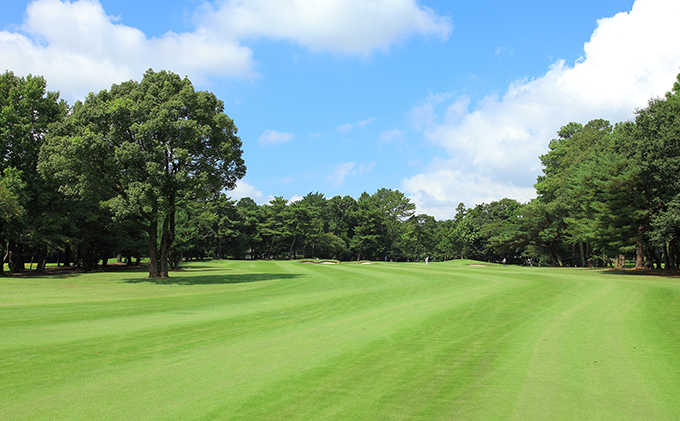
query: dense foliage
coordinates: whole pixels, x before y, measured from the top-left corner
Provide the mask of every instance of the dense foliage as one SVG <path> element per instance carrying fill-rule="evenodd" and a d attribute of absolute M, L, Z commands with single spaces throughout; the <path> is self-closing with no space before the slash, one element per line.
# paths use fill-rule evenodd
<path fill-rule="evenodd" d="M 537 198 L 525 204 L 508 198 L 467 208 L 459 203 L 454 219 L 442 221 L 416 212 L 415 205 L 398 190 L 385 189 L 355 197 L 327 197 L 316 191 L 291 204 L 280 196 L 261 206 L 248 197 L 234 202 L 225 193 L 246 173 L 235 125 L 224 113 L 223 104 L 210 92 L 195 92 L 190 82 L 171 73 L 148 71 L 141 82 L 128 81 L 87 97 L 70 108 L 52 92 L 48 92 L 42 77 L 18 77 L 9 71 L 0 76 L 0 138 L 3 150 L 0 179 L 0 233 L 5 261 L 12 272 L 25 270 L 27 262 L 41 272 L 49 259 L 68 266 L 74 263 L 89 270 L 115 256 L 131 265 L 133 259 L 149 258 L 149 276 L 164 276 L 182 260 L 208 258 L 263 259 L 313 258 L 351 260 L 417 261 L 428 257 L 435 260 L 462 258 L 536 265 L 603 266 L 634 258 L 636 267 L 678 268 L 680 253 L 677 242 L 680 226 L 680 76 L 671 91 L 636 112 L 636 119 L 614 125 L 604 120 L 566 124 L 549 144 L 549 151 L 540 158 L 544 169 L 536 184 Z"/>

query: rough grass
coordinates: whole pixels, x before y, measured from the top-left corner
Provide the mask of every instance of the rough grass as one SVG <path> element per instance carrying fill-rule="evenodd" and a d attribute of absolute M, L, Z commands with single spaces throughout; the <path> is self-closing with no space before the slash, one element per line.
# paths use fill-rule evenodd
<path fill-rule="evenodd" d="M 224 419 L 251 420 L 547 420 L 619 420 L 680 419 L 680 280 L 671 278 L 625 275 L 592 270 L 472 266 L 470 261 L 425 264 L 383 263 L 372 265 L 307 265 L 294 262 L 225 262 L 198 263 L 166 280 L 147 280 L 143 271 L 85 274 L 66 277 L 17 277 L 0 279 L 0 420 L 201 420 Z"/>

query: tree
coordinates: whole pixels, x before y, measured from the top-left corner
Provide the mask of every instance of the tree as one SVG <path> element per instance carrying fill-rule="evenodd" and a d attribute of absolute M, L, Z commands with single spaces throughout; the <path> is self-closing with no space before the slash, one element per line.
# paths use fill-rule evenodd
<path fill-rule="evenodd" d="M 561 265 L 566 263 L 586 265 L 585 250 L 590 248 L 582 228 L 585 195 L 574 194 L 580 183 L 573 177 L 580 167 L 589 162 L 605 148 L 604 140 L 612 131 L 612 125 L 606 120 L 597 119 L 589 122 L 584 126 L 578 123 L 570 122 L 558 131 L 558 138 L 551 140 L 549 144 L 550 151 L 540 157 L 544 168 L 535 185 L 538 196 L 524 211 L 522 223 L 528 232 L 532 232 L 533 237 L 528 237 L 522 233 L 517 233 L 522 240 L 516 243 L 534 247 L 542 255 L 548 255 L 552 265 Z"/>
<path fill-rule="evenodd" d="M 6 168 L 3 172 L 0 178 L 0 241 L 8 246 L 3 246 L 3 256 L 0 267 L 0 273 L 4 276 L 4 263 L 9 257 L 10 250 L 9 246 L 9 242 L 12 237 L 16 236 L 16 232 L 19 222 L 26 212 L 25 208 L 21 205 L 24 186 L 21 177 L 21 173 L 17 170 L 13 168 Z"/>
<path fill-rule="evenodd" d="M 631 159 L 640 167 L 640 184 L 649 203 L 649 215 L 652 223 L 641 228 L 649 231 L 649 235 L 666 249 L 666 265 L 668 269 L 677 268 L 680 258 L 677 240 L 680 235 L 680 226 L 677 215 L 677 205 L 680 201 L 680 182 L 678 178 L 680 171 L 680 73 L 671 91 L 662 98 L 650 100 L 647 107 L 637 110 L 633 135 L 634 142 L 627 151 Z"/>
<path fill-rule="evenodd" d="M 252 198 L 246 197 L 239 200 L 236 204 L 236 218 L 238 222 L 235 229 L 238 231 L 236 251 L 235 255 L 243 257 L 247 254 L 254 258 L 262 254 L 263 246 L 263 240 L 259 227 L 264 218 L 264 211 L 263 207 L 259 207 Z"/>
<path fill-rule="evenodd" d="M 387 238 L 387 228 L 385 222 L 385 214 L 383 210 L 379 208 L 376 200 L 364 191 L 359 199 L 352 213 L 352 218 L 355 224 L 349 246 L 353 253 L 357 256 L 357 260 L 361 260 L 361 257 L 370 258 L 382 255 L 387 252 L 385 239 Z"/>
<path fill-rule="evenodd" d="M 177 209 L 182 200 L 196 200 L 216 195 L 224 189 L 230 189 L 245 173 L 240 140 L 236 135 L 237 130 L 233 122 L 224 112 L 224 104 L 211 93 L 196 91 L 190 81 L 170 72 L 147 70 L 141 82 L 129 81 L 89 95 L 84 102 L 77 102 L 68 117 L 52 133 L 42 155 L 45 168 L 56 173 L 66 193 L 83 196 L 95 192 L 105 199 L 102 203 L 112 210 L 117 219 L 125 219 L 144 229 L 149 236 L 149 277 L 168 277 L 170 251 L 174 241 Z"/>
<path fill-rule="evenodd" d="M 440 242 L 438 225 L 434 217 L 424 214 L 419 214 L 411 217 L 407 222 L 409 230 L 405 234 L 405 239 L 409 245 L 409 251 L 415 260 L 419 260 L 422 256 L 432 256 L 436 249 L 436 245 Z"/>
<path fill-rule="evenodd" d="M 58 194 L 41 176 L 37 170 L 39 152 L 50 124 L 61 120 L 66 113 L 67 105 L 63 100 L 59 100 L 59 93 L 46 91 L 46 81 L 40 76 L 17 77 L 13 72 L 7 71 L 0 76 L 0 170 L 7 178 L 6 170 L 16 170 L 11 176 L 22 184 L 21 204 L 26 213 L 24 218 L 5 221 L 5 235 L 9 235 L 7 258 L 11 258 L 8 249 L 12 249 L 11 271 L 23 270 L 25 254 L 34 252 L 28 248 L 39 250 L 38 270 L 44 270 L 47 253 L 47 240 L 54 227 L 54 219 L 56 215 L 53 202 L 57 199 Z"/>
<path fill-rule="evenodd" d="M 263 238 L 267 243 L 268 250 L 267 253 L 267 259 L 271 259 L 281 253 L 283 249 L 283 244 L 286 238 L 290 236 L 289 226 L 286 222 L 288 216 L 287 201 L 282 197 L 276 197 L 263 207 L 263 216 L 262 220 L 258 225 L 258 230 Z"/>
<path fill-rule="evenodd" d="M 377 207 L 382 213 L 387 236 L 386 237 L 389 243 L 389 249 L 390 261 L 393 261 L 395 256 L 394 252 L 395 246 L 401 235 L 400 229 L 403 227 L 403 223 L 415 214 L 415 204 L 413 203 L 398 190 L 394 190 L 382 188 L 375 192 L 371 197 Z"/>
<path fill-rule="evenodd" d="M 291 230 L 305 256 L 310 257 L 318 256 L 318 252 L 326 250 L 328 254 L 335 255 L 337 250 L 341 251 L 345 248 L 339 246 L 338 240 L 343 241 L 335 236 L 332 237 L 324 236 L 327 231 L 329 223 L 328 212 L 328 203 L 323 194 L 318 192 L 314 193 L 310 192 L 299 201 L 291 204 L 290 221 L 292 225 Z"/>

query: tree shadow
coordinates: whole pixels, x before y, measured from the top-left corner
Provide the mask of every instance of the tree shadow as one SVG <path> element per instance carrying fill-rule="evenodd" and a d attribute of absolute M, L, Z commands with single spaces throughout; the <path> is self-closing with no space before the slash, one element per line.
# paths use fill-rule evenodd
<path fill-rule="evenodd" d="M 610 275 L 651 276 L 661 277 L 668 278 L 676 278 L 680 277 L 680 270 L 650 269 L 643 269 L 627 268 L 624 270 L 620 269 L 608 268 L 606 269 L 602 269 L 601 273 Z"/>
<path fill-rule="evenodd" d="M 259 273 L 254 273 L 250 274 L 219 275 L 195 276 L 179 276 L 167 278 L 136 278 L 123 280 L 124 283 L 142 283 L 147 282 L 159 285 L 208 285 L 231 284 L 236 284 L 258 282 L 276 280 L 284 280 L 300 278 L 303 275 L 293 274 L 281 274 Z"/>

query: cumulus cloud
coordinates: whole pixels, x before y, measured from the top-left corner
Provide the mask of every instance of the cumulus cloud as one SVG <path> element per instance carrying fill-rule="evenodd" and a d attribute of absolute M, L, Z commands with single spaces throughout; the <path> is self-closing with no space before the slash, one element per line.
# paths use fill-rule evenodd
<path fill-rule="evenodd" d="M 302 200 L 303 198 L 302 196 L 298 195 L 293 195 L 290 200 L 286 203 L 290 205 L 291 204 Z"/>
<path fill-rule="evenodd" d="M 259 143 L 262 145 L 271 144 L 275 144 L 286 143 L 296 137 L 293 133 L 285 133 L 279 132 L 272 130 L 266 129 L 263 134 L 259 138 Z"/>
<path fill-rule="evenodd" d="M 262 37 L 291 40 L 312 50 L 336 51 L 351 54 L 367 54 L 377 49 L 384 49 L 400 38 L 413 34 L 433 35 L 446 40 L 452 29 L 449 19 L 438 15 L 415 0 L 365 0 L 343 1 L 309 0 L 304 1 L 254 0 L 226 0 L 212 5 L 206 2 L 196 13 L 194 31 L 182 33 L 168 32 L 158 37 L 149 37 L 140 30 L 117 22 L 117 18 L 107 15 L 99 0 L 36 0 L 28 5 L 25 20 L 18 30 L 0 31 L 0 68 L 10 69 L 21 75 L 30 73 L 44 75 L 51 87 L 57 87 L 68 100 L 81 98 L 89 92 L 107 88 L 113 83 L 139 78 L 147 68 L 166 69 L 190 78 L 197 83 L 206 83 L 211 77 L 245 78 L 255 77 L 253 51 L 242 44 L 246 39 Z"/>
<path fill-rule="evenodd" d="M 263 192 L 254 186 L 255 185 L 250 184 L 248 180 L 244 178 L 238 181 L 236 186 L 237 187 L 227 193 L 233 200 L 239 200 L 243 198 L 248 197 L 254 200 L 258 205 L 262 205 L 268 203 L 275 198 L 271 195 L 265 196 Z"/>
<path fill-rule="evenodd" d="M 480 203 L 488 203 L 504 197 L 509 197 L 524 203 L 535 196 L 533 187 L 520 187 L 495 179 L 490 178 L 478 173 L 465 173 L 459 170 L 450 169 L 451 165 L 446 161 L 441 161 L 433 164 L 429 172 L 406 179 L 402 184 L 402 189 L 407 192 L 416 205 L 419 213 L 423 213 L 433 216 L 438 219 L 449 219 L 453 217 L 458 203 L 463 202 L 468 207 Z"/>
<path fill-rule="evenodd" d="M 584 46 L 584 55 L 571 67 L 562 60 L 555 62 L 542 77 L 513 82 L 503 96 L 491 94 L 472 106 L 468 97 L 453 98 L 448 94 L 431 95 L 426 101 L 415 106 L 409 114 L 413 127 L 418 129 L 433 143 L 444 148 L 448 156 L 431 164 L 425 172 L 403 181 L 403 190 L 411 194 L 420 209 L 440 209 L 435 214 L 450 218 L 457 204 L 463 201 L 467 206 L 508 197 L 524 201 L 533 195 L 533 185 L 541 170 L 538 156 L 547 151 L 547 145 L 562 125 L 572 121 L 584 123 L 597 118 L 606 118 L 612 123 L 632 118 L 635 108 L 645 106 L 647 99 L 661 95 L 670 89 L 680 66 L 680 28 L 675 21 L 680 12 L 680 3 L 673 0 L 637 0 L 630 12 L 599 20 L 597 28 Z"/>
<path fill-rule="evenodd" d="M 89 92 L 107 88 L 112 84 L 131 79 L 138 79 L 147 68 L 170 69 L 183 76 L 187 75 L 197 82 L 211 76 L 238 77 L 252 76 L 253 62 L 251 49 L 239 45 L 237 41 L 220 39 L 216 34 L 205 31 L 178 34 L 169 32 L 159 38 L 150 38 L 138 29 L 116 23 L 116 18 L 107 15 L 99 2 L 95 0 L 81 0 L 73 2 L 54 0 L 36 0 L 28 5 L 24 23 L 17 32 L 0 31 L 0 67 L 10 69 L 19 74 L 39 74 L 45 76 L 50 86 L 58 87 L 68 99 L 80 98 Z"/>
<path fill-rule="evenodd" d="M 448 17 L 438 16 L 432 9 L 418 4 L 417 0 L 225 0 L 204 12 L 199 18 L 202 26 L 223 34 L 231 38 L 251 38 L 266 37 L 276 39 L 289 39 L 314 51 L 330 51 L 351 54 L 368 54 L 377 49 L 386 49 L 395 41 L 411 34 L 418 34 L 434 36 L 444 40 L 448 39 L 452 31 L 452 24 Z"/>

